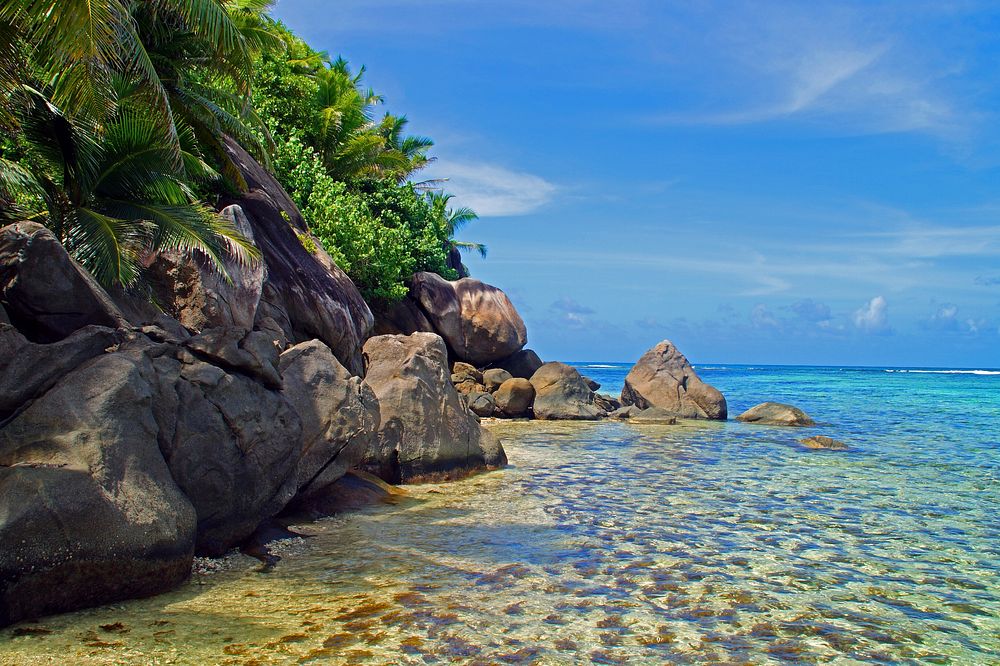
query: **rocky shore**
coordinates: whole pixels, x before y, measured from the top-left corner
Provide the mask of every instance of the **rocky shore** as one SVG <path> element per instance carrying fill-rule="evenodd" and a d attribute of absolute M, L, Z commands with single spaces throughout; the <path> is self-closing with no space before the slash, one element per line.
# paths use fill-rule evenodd
<path fill-rule="evenodd" d="M 0 624 L 171 590 L 190 575 L 193 557 L 217 557 L 246 542 L 267 522 L 290 511 L 322 515 L 339 509 L 364 492 L 366 472 L 389 484 L 446 480 L 506 465 L 504 447 L 479 421 L 484 417 L 575 420 L 633 419 L 641 423 L 672 423 L 678 418 L 727 419 L 727 402 L 720 392 L 701 381 L 685 357 L 667 340 L 647 351 L 629 374 L 620 397 L 599 393 L 600 386 L 563 362 L 544 362 L 528 348 L 525 324 L 502 290 L 467 277 L 451 283 L 429 272 L 413 275 L 409 296 L 391 308 L 373 313 L 352 282 L 316 243 L 295 206 L 273 177 L 232 141 L 226 147 L 250 188 L 245 195 L 221 202 L 220 212 L 259 248 L 262 260 L 253 265 L 229 261 L 222 277 L 199 255 L 167 252 L 148 258 L 149 293 L 108 293 L 68 255 L 56 237 L 41 225 L 25 222 L 0 229 L 0 585 Z"/>

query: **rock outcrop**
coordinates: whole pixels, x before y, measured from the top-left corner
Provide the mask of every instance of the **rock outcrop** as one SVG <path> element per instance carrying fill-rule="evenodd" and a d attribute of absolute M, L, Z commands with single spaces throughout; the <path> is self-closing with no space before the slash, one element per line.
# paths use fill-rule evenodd
<path fill-rule="evenodd" d="M 26 618 L 158 593 L 176 586 L 189 576 L 195 540 L 196 516 L 193 506 L 174 482 L 157 446 L 160 427 L 152 413 L 157 397 L 155 371 L 151 360 L 143 353 L 101 354 L 75 369 L 0 429 L 0 544 L 0 625 Z"/>
<path fill-rule="evenodd" d="M 701 381 L 688 361 L 670 341 L 664 340 L 645 353 L 627 375 L 621 397 L 622 405 L 634 405 L 640 408 L 659 407 L 683 418 L 727 419 L 727 405 L 724 396 L 713 387 Z"/>
<path fill-rule="evenodd" d="M 506 463 L 505 454 L 494 436 L 482 428 L 475 416 L 469 412 L 451 383 L 446 347 L 443 340 L 435 334 L 417 333 L 409 336 L 393 335 L 373 337 L 365 343 L 364 352 L 367 369 L 364 382 L 372 388 L 379 401 L 381 422 L 378 433 L 361 467 L 392 484 L 438 477 L 454 477 L 473 471 L 501 466 Z"/>
<path fill-rule="evenodd" d="M 280 356 L 280 368 L 284 383 L 282 393 L 295 410 L 302 423 L 302 443 L 298 456 L 295 505 L 313 505 L 323 502 L 327 490 L 351 468 L 361 462 L 372 443 L 380 422 L 379 404 L 372 389 L 344 368 L 326 345 L 317 340 L 294 345 Z"/>
<path fill-rule="evenodd" d="M 52 233 L 40 224 L 21 222 L 0 229 L 0 297 L 8 319 L 31 341 L 45 343 L 57 341 L 88 325 L 116 328 L 128 325 L 127 319 L 90 274 L 72 260 Z"/>
<path fill-rule="evenodd" d="M 226 200 L 225 204 L 238 205 L 244 212 L 264 261 L 267 273 L 257 313 L 257 320 L 268 317 L 279 324 L 291 344 L 318 338 L 329 346 L 343 365 L 353 373 L 361 375 L 363 368 L 359 349 L 374 325 L 373 315 L 356 287 L 309 233 L 308 228 L 299 211 L 274 177 L 234 141 L 228 138 L 225 145 L 227 155 L 237 164 L 249 188 L 245 194 Z"/>
<path fill-rule="evenodd" d="M 790 405 L 772 402 L 765 402 L 751 408 L 738 416 L 737 420 L 749 423 L 768 425 L 803 427 L 814 426 L 815 422 L 802 410 Z"/>
<path fill-rule="evenodd" d="M 456 359 L 479 365 L 485 364 L 506 358 L 523 348 L 527 341 L 526 329 L 520 316 L 504 292 L 497 288 L 467 277 L 450 283 L 434 273 L 421 272 L 414 275 L 411 284 L 411 296 L 420 306 L 422 311 L 435 330 L 445 341 Z"/>
<path fill-rule="evenodd" d="M 156 301 L 167 314 L 191 331 L 199 332 L 208 329 L 222 327 L 252 330 L 265 279 L 265 265 L 259 261 L 246 264 L 236 261 L 234 251 L 222 258 L 226 275 L 222 274 L 201 251 L 170 250 L 158 253 L 147 269 L 147 277 L 153 289 Z M 254 231 L 241 207 L 234 205 L 225 208 L 218 214 L 248 240 L 254 243 Z"/>
<path fill-rule="evenodd" d="M 595 396 L 578 371 L 570 366 L 559 362 L 550 362 L 545 364 L 534 373 L 530 380 L 535 392 L 533 407 L 534 416 L 538 419 L 547 420 L 596 420 L 606 414 L 595 405 Z"/>

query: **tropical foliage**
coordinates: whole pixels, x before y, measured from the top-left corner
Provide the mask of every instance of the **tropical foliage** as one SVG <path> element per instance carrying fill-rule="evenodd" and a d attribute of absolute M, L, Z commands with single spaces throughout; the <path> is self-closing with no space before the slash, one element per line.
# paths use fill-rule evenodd
<path fill-rule="evenodd" d="M 274 172 L 301 208 L 316 237 L 374 303 L 390 303 L 406 294 L 405 282 L 414 271 L 429 270 L 454 278 L 446 257 L 455 248 L 485 253 L 484 246 L 454 241 L 455 232 L 477 217 L 470 209 L 449 209 L 449 195 L 415 187 L 409 179 L 430 162 L 431 139 L 407 134 L 407 117 L 378 111 L 385 100 L 363 84 L 364 67 L 353 73 L 347 61 L 317 52 L 268 15 L 270 0 L 0 0 L 0 124 L 8 138 L 0 140 L 0 221 L 35 220 L 47 225 L 74 255 L 105 285 L 132 285 L 141 279 L 143 261 L 156 251 L 169 248 L 201 250 L 221 271 L 227 254 L 245 263 L 257 260 L 257 250 L 212 211 L 221 191 L 243 189 L 247 184 L 222 147 L 226 136 L 236 140 Z"/>

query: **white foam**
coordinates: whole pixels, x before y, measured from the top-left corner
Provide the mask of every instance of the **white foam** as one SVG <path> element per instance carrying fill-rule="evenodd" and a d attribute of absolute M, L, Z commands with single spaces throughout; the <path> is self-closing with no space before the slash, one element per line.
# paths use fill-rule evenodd
<path fill-rule="evenodd" d="M 886 369 L 885 372 L 896 373 L 931 374 L 964 374 L 986 376 L 1000 375 L 1000 370 L 982 370 L 978 369 L 972 370 L 926 370 L 904 369 Z"/>

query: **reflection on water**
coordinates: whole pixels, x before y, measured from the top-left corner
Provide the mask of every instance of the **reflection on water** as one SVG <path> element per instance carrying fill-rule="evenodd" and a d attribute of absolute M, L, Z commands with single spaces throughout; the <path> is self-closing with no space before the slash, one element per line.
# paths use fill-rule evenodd
<path fill-rule="evenodd" d="M 453 484 L 411 487 L 404 502 L 308 526 L 313 539 L 266 574 L 254 560 L 239 560 L 232 570 L 193 580 L 174 594 L 42 620 L 0 632 L 0 662 L 20 664 L 217 663 L 223 664 L 435 663 L 828 663 L 833 662 L 994 663 L 1000 648 L 1000 542 L 997 458 L 944 457 L 931 446 L 903 445 L 874 437 L 845 454 L 803 450 L 794 443 L 801 432 L 728 423 L 637 427 L 615 423 L 578 424 L 503 423 L 494 425 L 516 466 Z"/>

